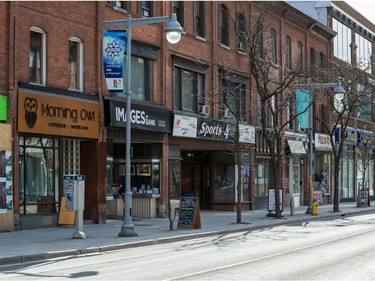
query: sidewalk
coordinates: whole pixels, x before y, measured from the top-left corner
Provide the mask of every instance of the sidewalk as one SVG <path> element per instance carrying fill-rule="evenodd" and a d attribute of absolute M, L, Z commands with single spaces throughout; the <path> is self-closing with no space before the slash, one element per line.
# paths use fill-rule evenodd
<path fill-rule="evenodd" d="M 174 231 L 169 231 L 169 218 L 159 218 L 145 219 L 133 218 L 133 221 L 136 237 L 118 237 L 123 221 L 119 220 L 108 220 L 106 224 L 93 224 L 84 226 L 83 230 L 87 237 L 86 239 L 72 239 L 72 235 L 76 228 L 71 227 L 57 227 L 7 232 L 0 233 L 1 248 L 0 255 L 0 265 L 42 260 L 61 257 L 103 252 L 120 249 L 165 243 L 240 231 L 248 231 L 281 225 L 306 222 L 310 220 L 333 219 L 363 213 L 375 213 L 375 205 L 372 201 L 372 207 L 357 207 L 355 202 L 340 203 L 340 212 L 333 212 L 332 204 L 318 206 L 318 216 L 305 214 L 307 207 L 303 206 L 296 208 L 292 217 L 289 208 L 284 208 L 282 220 L 266 216 L 268 212 L 266 209 L 247 211 L 242 211 L 242 224 L 236 224 L 236 212 L 208 211 L 204 210 L 200 212 L 201 222 L 201 229 L 177 229 L 177 217 L 174 223 Z"/>

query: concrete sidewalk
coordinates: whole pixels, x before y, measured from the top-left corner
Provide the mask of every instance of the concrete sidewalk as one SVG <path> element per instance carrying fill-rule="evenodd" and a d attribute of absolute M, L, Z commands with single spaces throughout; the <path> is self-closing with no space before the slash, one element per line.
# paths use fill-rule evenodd
<path fill-rule="evenodd" d="M 120 249 L 165 243 L 241 231 L 248 231 L 281 225 L 296 223 L 301 223 L 312 220 L 331 219 L 340 218 L 344 216 L 375 212 L 375 203 L 370 207 L 357 207 L 355 202 L 340 203 L 340 212 L 333 212 L 332 204 L 319 206 L 317 216 L 305 214 L 307 207 L 303 206 L 296 208 L 292 217 L 289 208 L 284 208 L 282 220 L 266 216 L 268 212 L 266 209 L 247 211 L 242 211 L 242 224 L 236 224 L 236 212 L 200 211 L 201 229 L 177 229 L 177 217 L 174 223 L 174 231 L 169 230 L 170 223 L 168 218 L 137 219 L 133 218 L 134 229 L 137 234 L 137 237 L 118 237 L 123 221 L 119 220 L 108 220 L 106 224 L 97 224 L 85 225 L 83 230 L 87 237 L 86 239 L 71 239 L 76 228 L 70 227 L 56 227 L 17 231 L 0 233 L 1 248 L 0 255 L 0 265 L 42 260 L 67 256 L 71 256 L 102 252 Z"/>

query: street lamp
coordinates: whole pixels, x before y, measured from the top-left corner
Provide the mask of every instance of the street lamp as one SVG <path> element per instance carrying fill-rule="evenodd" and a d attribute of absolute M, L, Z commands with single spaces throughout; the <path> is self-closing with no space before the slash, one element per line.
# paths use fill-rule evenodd
<path fill-rule="evenodd" d="M 311 128 L 310 133 L 310 141 L 309 139 L 310 145 L 310 182 L 309 189 L 308 206 L 306 212 L 306 214 L 311 214 L 312 212 L 312 200 L 313 192 L 312 179 L 314 172 L 314 164 L 313 157 L 314 159 L 313 144 L 313 106 L 314 105 L 310 104 L 310 108 L 309 112 L 310 118 L 310 124 Z M 314 89 L 329 88 L 333 88 L 334 92 L 335 95 L 338 100 L 342 100 L 344 97 L 345 91 L 341 84 L 341 80 L 337 83 L 332 83 L 310 84 L 297 84 L 296 87 L 309 90 L 312 104 L 312 99 L 311 90 Z"/>
<path fill-rule="evenodd" d="M 131 34 L 131 27 L 137 25 L 153 24 L 158 23 L 168 22 L 168 23 L 164 30 L 166 33 L 166 37 L 169 42 L 173 44 L 177 43 L 181 38 L 182 29 L 176 18 L 176 14 L 171 14 L 170 16 L 143 18 L 132 19 L 130 13 L 126 19 L 122 20 L 114 20 L 102 21 L 106 24 L 127 27 L 126 64 L 126 79 L 124 78 L 126 82 L 126 133 L 125 137 L 126 139 L 125 152 L 126 156 L 125 175 L 124 213 L 124 221 L 119 236 L 127 237 L 136 236 L 138 235 L 134 232 L 134 227 L 131 216 L 132 194 L 130 187 L 130 169 L 131 161 L 130 153 L 131 145 L 130 147 L 131 139 L 131 120 L 130 116 L 131 108 Z"/>

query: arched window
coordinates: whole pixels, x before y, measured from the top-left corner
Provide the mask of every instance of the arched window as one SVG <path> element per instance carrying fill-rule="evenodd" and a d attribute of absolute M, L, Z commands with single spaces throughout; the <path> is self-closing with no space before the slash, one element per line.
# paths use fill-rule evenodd
<path fill-rule="evenodd" d="M 31 27 L 30 30 L 29 56 L 29 82 L 33 84 L 46 85 L 46 35 L 45 31 L 40 28 L 36 27 Z"/>
<path fill-rule="evenodd" d="M 303 47 L 301 42 L 299 40 L 297 43 L 297 70 L 300 71 L 302 70 L 303 66 Z"/>
<path fill-rule="evenodd" d="M 82 41 L 78 38 L 74 37 L 70 37 L 72 38 L 69 38 L 69 61 L 68 65 L 69 85 L 69 89 L 81 91 L 83 91 L 83 64 L 84 66 L 83 57 L 83 45 Z"/>
<path fill-rule="evenodd" d="M 272 62 L 273 64 L 277 64 L 277 41 L 276 30 L 272 28 L 271 29 L 271 42 Z"/>
<path fill-rule="evenodd" d="M 286 36 L 286 67 L 287 69 L 291 69 L 292 67 L 292 53 L 291 40 L 290 36 Z"/>

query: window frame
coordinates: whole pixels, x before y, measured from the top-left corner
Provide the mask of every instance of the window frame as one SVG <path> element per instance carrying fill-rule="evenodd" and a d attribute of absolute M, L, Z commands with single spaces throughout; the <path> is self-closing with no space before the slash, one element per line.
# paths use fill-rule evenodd
<path fill-rule="evenodd" d="M 183 29 L 185 29 L 185 1 L 171 1 L 171 10 L 176 14 L 177 20 L 180 24 Z"/>
<path fill-rule="evenodd" d="M 277 65 L 278 61 L 277 50 L 277 37 L 276 30 L 273 28 L 271 28 L 270 30 L 270 34 L 271 52 L 271 60 L 274 65 Z"/>
<path fill-rule="evenodd" d="M 286 59 L 285 64 L 286 62 L 286 68 L 290 70 L 291 68 L 292 70 L 292 41 L 290 36 L 288 34 L 286 37 L 286 51 L 285 49 L 286 55 Z"/>
<path fill-rule="evenodd" d="M 230 45 L 230 30 L 229 25 L 230 21 L 229 16 L 229 10 L 226 5 L 222 4 L 220 6 L 219 25 L 219 40 L 221 44 L 229 47 Z"/>
<path fill-rule="evenodd" d="M 177 56 L 173 56 L 173 99 L 172 104 L 174 110 L 186 111 L 188 112 L 199 113 L 199 107 L 202 105 L 207 105 L 205 100 L 206 80 L 207 70 L 209 66 Z M 184 109 L 183 104 L 183 85 L 182 81 L 183 75 L 183 70 L 194 74 L 193 105 L 194 108 L 189 110 Z M 197 88 L 201 85 L 201 89 Z"/>
<path fill-rule="evenodd" d="M 29 29 L 29 40 L 30 38 L 29 47 L 29 83 L 34 85 L 38 85 L 45 86 L 46 84 L 46 57 L 47 59 L 46 50 L 46 33 L 43 29 L 34 26 Z M 41 67 L 40 72 L 40 83 L 33 81 L 30 80 L 31 72 L 30 66 L 31 58 L 31 32 L 37 33 L 40 34 L 41 38 L 41 54 L 40 61 L 39 63 Z"/>
<path fill-rule="evenodd" d="M 70 88 L 71 82 L 69 77 L 69 90 L 71 90 L 83 92 L 84 80 L 84 45 L 82 41 L 82 40 L 77 37 L 70 37 L 69 40 L 69 57 L 68 74 L 71 78 L 70 61 L 70 43 L 73 42 L 78 44 L 78 51 L 79 55 L 77 65 L 78 63 L 78 76 L 77 87 L 75 88 Z"/>
<path fill-rule="evenodd" d="M 243 12 L 238 12 L 237 15 L 236 27 L 237 31 L 236 37 L 237 39 L 237 50 L 240 51 L 245 51 L 244 41 L 246 41 L 240 37 L 245 37 L 246 35 L 246 18 Z"/>
<path fill-rule="evenodd" d="M 206 26 L 205 22 L 206 12 L 206 5 L 205 1 L 195 1 L 193 2 L 194 12 L 194 34 L 197 36 L 204 38 L 206 37 Z M 198 12 L 198 8 L 199 6 L 199 10 Z"/>

